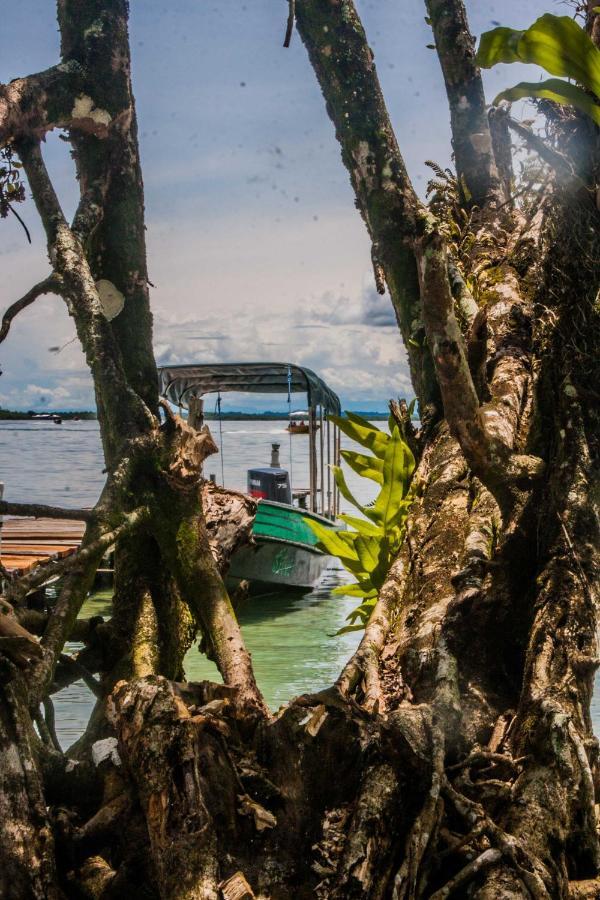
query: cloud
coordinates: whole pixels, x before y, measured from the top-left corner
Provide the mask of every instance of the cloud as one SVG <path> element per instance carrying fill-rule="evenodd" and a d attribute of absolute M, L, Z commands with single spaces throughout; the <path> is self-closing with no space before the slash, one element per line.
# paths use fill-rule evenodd
<path fill-rule="evenodd" d="M 316 327 L 320 323 L 339 325 L 359 324 L 377 328 L 382 327 L 397 327 L 397 322 L 389 294 L 380 295 L 372 283 L 366 283 L 363 287 L 359 297 L 354 300 L 344 295 L 337 296 L 330 292 L 325 293 L 317 304 L 313 305 L 310 313 L 315 321 L 311 324 L 299 324 L 295 327 Z"/>
<path fill-rule="evenodd" d="M 204 363 L 267 360 L 296 363 L 312 369 L 322 376 L 341 396 L 346 405 L 363 401 L 383 407 L 387 399 L 400 395 L 412 395 L 405 354 L 389 297 L 381 297 L 366 277 L 365 285 L 355 298 L 327 292 L 320 297 L 298 303 L 291 315 L 278 315 L 277 310 L 241 311 L 229 320 L 228 329 L 223 329 L 222 317 L 216 315 L 179 319 L 159 311 L 155 316 L 155 340 L 158 363 L 164 365 L 184 364 L 195 361 Z M 261 406 L 282 405 L 269 397 Z"/>
<path fill-rule="evenodd" d="M 412 394 L 408 377 L 406 358 L 389 298 L 377 295 L 368 275 L 355 296 L 331 291 L 296 303 L 292 310 L 249 304 L 232 315 L 227 304 L 214 304 L 210 313 L 199 315 L 171 312 L 159 307 L 154 314 L 154 338 L 156 358 L 159 365 L 267 360 L 296 363 L 312 369 L 324 377 L 346 405 L 366 403 L 382 408 L 389 397 Z M 1 349 L 0 405 L 11 408 L 62 409 L 94 408 L 93 386 L 84 358 L 77 341 L 71 343 L 74 336 L 73 324 L 62 304 L 53 297 L 39 301 L 15 321 L 8 339 Z M 261 408 L 283 407 L 284 398 L 236 398 L 227 400 L 250 408 L 255 402 Z M 50 347 L 63 347 L 60 353 L 48 352 Z"/>

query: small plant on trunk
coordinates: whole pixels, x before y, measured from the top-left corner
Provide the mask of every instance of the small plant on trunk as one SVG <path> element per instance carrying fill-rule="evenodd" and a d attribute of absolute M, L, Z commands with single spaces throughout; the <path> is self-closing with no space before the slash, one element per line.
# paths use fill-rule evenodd
<path fill-rule="evenodd" d="M 347 617 L 350 623 L 341 629 L 338 634 L 364 629 L 377 601 L 377 597 L 405 535 L 405 523 L 412 500 L 410 488 L 415 462 L 412 452 L 402 437 L 394 419 L 390 416 L 390 434 L 384 432 L 362 417 L 346 411 L 346 418 L 332 416 L 333 420 L 346 435 L 371 453 L 366 454 L 350 450 L 341 450 L 342 459 L 361 477 L 373 480 L 381 487 L 375 501 L 366 505 L 360 504 L 349 489 L 343 470 L 338 466 L 331 466 L 341 495 L 366 518 L 341 513 L 340 518 L 350 530 L 333 532 L 315 521 L 307 519 L 307 523 L 319 539 L 321 548 L 331 555 L 337 557 L 343 565 L 356 579 L 356 584 L 337 587 L 332 593 L 361 598 L 361 602 Z"/>

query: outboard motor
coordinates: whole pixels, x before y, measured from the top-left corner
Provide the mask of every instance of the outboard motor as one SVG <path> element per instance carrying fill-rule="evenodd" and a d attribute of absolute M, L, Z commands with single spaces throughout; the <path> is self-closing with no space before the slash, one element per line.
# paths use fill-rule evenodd
<path fill-rule="evenodd" d="M 254 498 L 269 500 L 291 505 L 292 497 L 288 470 L 280 467 L 279 458 L 279 444 L 272 444 L 271 463 L 270 467 L 248 469 L 247 476 L 248 493 Z"/>

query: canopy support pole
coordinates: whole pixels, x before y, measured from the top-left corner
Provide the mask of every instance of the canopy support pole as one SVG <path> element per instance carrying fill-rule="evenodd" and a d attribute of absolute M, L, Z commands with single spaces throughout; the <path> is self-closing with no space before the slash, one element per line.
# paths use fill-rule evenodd
<path fill-rule="evenodd" d="M 315 429 L 316 420 L 315 409 L 312 405 L 309 408 L 309 454 L 310 492 L 310 508 L 312 512 L 317 512 L 317 505 L 316 496 L 317 492 L 316 475 L 316 452 Z"/>
<path fill-rule="evenodd" d="M 319 475 L 320 483 L 320 510 L 322 515 L 325 515 L 325 505 L 324 482 L 324 429 L 323 408 L 321 404 L 319 407 L 319 431 L 320 453 L 320 471 Z"/>
<path fill-rule="evenodd" d="M 333 512 L 332 507 L 331 484 L 331 450 L 330 441 L 331 437 L 330 430 L 330 422 L 329 415 L 327 412 L 326 417 L 327 441 L 326 439 L 327 449 L 327 516 L 332 519 Z"/>
<path fill-rule="evenodd" d="M 340 437 L 341 433 L 338 426 L 334 426 L 334 465 L 339 466 L 340 462 Z M 339 489 L 336 482 L 334 486 L 334 516 L 337 517 L 340 511 L 340 498 Z"/>

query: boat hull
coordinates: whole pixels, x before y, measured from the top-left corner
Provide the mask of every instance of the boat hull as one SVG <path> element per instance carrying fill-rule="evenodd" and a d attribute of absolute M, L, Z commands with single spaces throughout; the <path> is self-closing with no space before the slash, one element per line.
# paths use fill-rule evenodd
<path fill-rule="evenodd" d="M 287 589 L 310 590 L 330 562 L 330 557 L 317 548 L 317 538 L 306 523 L 306 519 L 314 519 L 331 528 L 336 527 L 330 520 L 285 504 L 260 500 L 252 532 L 253 542 L 237 551 L 232 558 L 227 580 L 229 587 L 235 587 L 242 580 L 250 581 L 251 589 L 261 591 Z"/>

